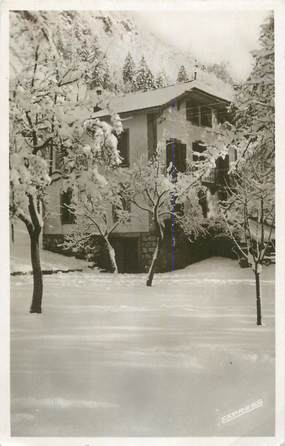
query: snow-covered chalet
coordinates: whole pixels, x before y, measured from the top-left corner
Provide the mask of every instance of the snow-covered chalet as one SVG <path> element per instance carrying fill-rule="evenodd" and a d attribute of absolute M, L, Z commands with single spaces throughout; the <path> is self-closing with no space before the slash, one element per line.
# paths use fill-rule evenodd
<path fill-rule="evenodd" d="M 203 82 L 195 80 L 184 83 L 179 83 L 166 87 L 144 92 L 138 92 L 112 97 L 109 104 L 110 108 L 119 114 L 123 122 L 124 132 L 120 135 L 118 148 L 123 159 L 121 166 L 127 169 L 144 154 L 151 156 L 159 141 L 165 143 L 165 155 L 167 164 L 171 161 L 174 146 L 176 169 L 183 171 L 195 156 L 192 151 L 203 151 L 205 146 L 213 142 L 216 136 L 215 127 L 227 118 L 227 109 L 232 99 L 231 93 L 225 89 L 218 89 L 202 83 Z M 129 223 L 116 229 L 112 236 L 112 243 L 115 248 L 119 272 L 145 272 L 150 264 L 152 254 L 155 244 L 155 237 L 151 231 L 151 224 L 147 214 L 136 209 L 139 218 L 131 219 Z M 60 190 L 60 185 L 57 183 L 50 188 L 49 195 L 49 204 L 45 221 L 43 236 L 43 245 L 45 249 L 59 251 L 58 245 L 63 241 L 64 235 L 73 229 L 74 221 L 72 216 L 64 205 L 70 198 Z M 215 202 L 214 197 L 222 191 L 223 183 L 223 175 L 227 171 L 230 161 L 234 160 L 235 154 L 230 152 L 227 157 L 217 161 L 216 167 L 208 178 L 204 179 L 209 191 L 205 212 L 209 213 Z M 169 241 L 166 236 L 164 252 L 160 270 L 167 270 L 171 268 L 170 251 L 167 245 Z M 200 259 L 190 259 L 182 253 L 177 259 L 176 266 L 179 267 Z M 106 121 L 109 117 L 109 111 L 103 109 L 95 112 L 93 116 Z M 203 248 L 201 247 L 200 254 L 203 258 Z"/>

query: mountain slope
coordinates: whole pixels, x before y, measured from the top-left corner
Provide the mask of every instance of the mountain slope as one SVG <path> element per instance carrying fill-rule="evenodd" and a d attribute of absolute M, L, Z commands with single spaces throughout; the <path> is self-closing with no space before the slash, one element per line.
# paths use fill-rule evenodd
<path fill-rule="evenodd" d="M 116 83 L 121 83 L 121 70 L 127 53 L 130 52 L 137 64 L 143 54 L 155 75 L 164 68 L 171 82 L 175 82 L 179 68 L 183 63 L 191 79 L 194 70 L 195 58 L 189 53 L 184 52 L 165 42 L 147 29 L 143 25 L 137 18 L 137 13 L 129 11 L 29 11 L 27 14 L 11 13 L 10 31 L 11 35 L 11 74 L 15 73 L 21 64 L 19 55 L 21 54 L 19 45 L 25 45 L 24 34 L 20 34 L 21 40 L 15 38 L 15 31 L 25 23 L 39 24 L 46 27 L 50 36 L 56 40 L 60 38 L 68 43 L 71 47 L 79 41 L 82 36 L 88 38 L 89 41 L 94 41 L 106 57 L 109 63 L 112 78 Z M 197 61 L 198 71 L 197 75 L 198 79 L 212 85 L 214 84 L 218 87 L 225 88 L 225 84 L 213 74 L 201 69 L 202 65 Z"/>

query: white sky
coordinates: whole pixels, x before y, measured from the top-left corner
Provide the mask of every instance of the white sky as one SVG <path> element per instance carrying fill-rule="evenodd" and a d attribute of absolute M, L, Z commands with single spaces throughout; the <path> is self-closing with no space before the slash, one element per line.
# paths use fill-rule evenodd
<path fill-rule="evenodd" d="M 237 10 L 233 11 L 211 11 L 207 12 L 189 11 L 173 11 L 169 12 L 163 11 L 140 12 L 137 17 L 141 22 L 153 32 L 168 42 L 185 51 L 189 51 L 202 63 L 228 62 L 231 75 L 237 80 L 241 80 L 247 77 L 251 68 L 252 58 L 249 51 L 258 48 L 259 27 L 269 12 L 264 10 L 252 11 L 254 10 L 240 11 Z"/>

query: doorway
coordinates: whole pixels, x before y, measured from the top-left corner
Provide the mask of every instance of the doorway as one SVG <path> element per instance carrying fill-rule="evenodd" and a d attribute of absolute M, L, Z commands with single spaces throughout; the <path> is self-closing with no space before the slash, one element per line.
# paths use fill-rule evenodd
<path fill-rule="evenodd" d="M 138 237 L 130 237 L 122 238 L 114 237 L 111 241 L 112 245 L 115 250 L 118 269 L 119 273 L 135 273 L 139 272 L 139 258 L 138 254 L 139 250 L 139 241 Z"/>

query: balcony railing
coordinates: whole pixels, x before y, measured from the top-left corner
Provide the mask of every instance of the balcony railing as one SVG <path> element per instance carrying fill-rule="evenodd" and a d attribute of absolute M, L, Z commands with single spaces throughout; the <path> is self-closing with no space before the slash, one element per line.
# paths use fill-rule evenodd
<path fill-rule="evenodd" d="M 224 187 L 231 186 L 233 185 L 233 181 L 231 177 L 228 172 L 228 169 L 213 168 L 208 174 L 204 176 L 202 180 L 203 184 L 208 185 L 214 185 L 221 188 Z"/>

